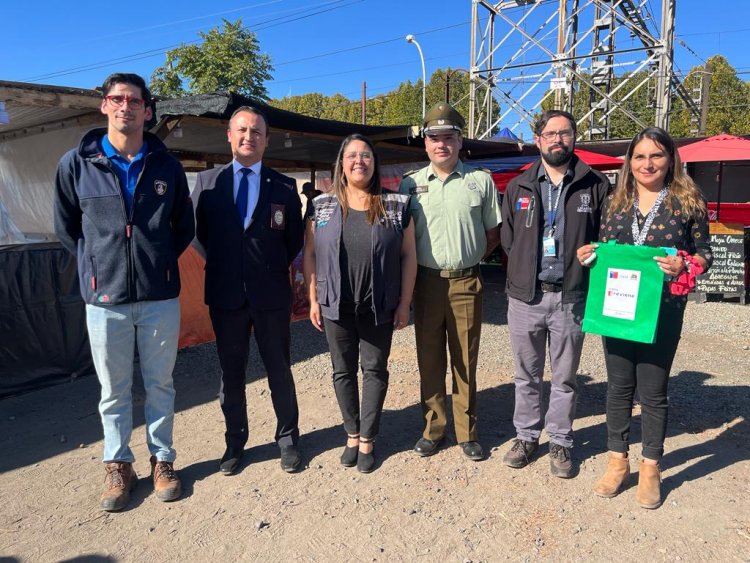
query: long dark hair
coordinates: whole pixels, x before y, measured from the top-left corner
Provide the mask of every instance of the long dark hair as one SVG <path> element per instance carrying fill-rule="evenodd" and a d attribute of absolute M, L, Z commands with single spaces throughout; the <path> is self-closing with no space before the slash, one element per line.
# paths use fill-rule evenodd
<path fill-rule="evenodd" d="M 339 201 L 345 219 L 349 208 L 346 192 L 347 180 L 343 170 L 343 160 L 346 147 L 354 141 L 360 141 L 366 144 L 373 156 L 374 173 L 367 188 L 368 197 L 367 222 L 371 225 L 378 222 L 386 216 L 382 200 L 382 191 L 379 158 L 370 139 L 360 134 L 356 133 L 348 136 L 343 140 L 339 150 L 334 170 L 332 190 Z"/>
<path fill-rule="evenodd" d="M 674 207 L 674 202 L 679 202 L 685 214 L 695 218 L 703 217 L 707 212 L 705 202 L 695 182 L 685 173 L 677 150 L 674 141 L 666 131 L 657 127 L 648 127 L 636 135 L 630 142 L 608 213 L 609 217 L 616 212 L 626 212 L 632 209 L 636 187 L 636 183 L 632 171 L 631 160 L 636 146 L 644 139 L 650 139 L 666 152 L 669 159 L 669 167 L 665 180 L 665 184 L 668 188 L 668 194 L 665 203 L 670 212 Z"/>

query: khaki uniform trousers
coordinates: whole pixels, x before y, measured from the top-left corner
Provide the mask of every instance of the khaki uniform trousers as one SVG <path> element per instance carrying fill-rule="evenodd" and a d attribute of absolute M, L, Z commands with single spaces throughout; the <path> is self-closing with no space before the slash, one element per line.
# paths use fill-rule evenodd
<path fill-rule="evenodd" d="M 450 353 L 452 380 L 452 406 L 456 438 L 459 443 L 477 440 L 476 387 L 476 373 L 482 321 L 482 280 L 478 274 L 452 279 L 440 278 L 437 272 L 419 268 L 414 294 L 416 346 L 421 385 L 421 399 L 425 426 L 423 437 L 432 440 L 441 440 L 445 435 L 447 416 L 445 403 L 447 362 L 446 343 Z"/>

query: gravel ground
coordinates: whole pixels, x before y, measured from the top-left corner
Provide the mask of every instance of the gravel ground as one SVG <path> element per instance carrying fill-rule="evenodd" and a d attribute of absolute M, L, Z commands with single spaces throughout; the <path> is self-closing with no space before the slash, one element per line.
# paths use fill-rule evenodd
<path fill-rule="evenodd" d="M 599 499 L 590 491 L 606 466 L 604 408 L 606 381 L 599 337 L 587 336 L 581 363 L 575 455 L 580 473 L 571 481 L 550 477 L 545 436 L 536 462 L 521 471 L 505 467 L 500 461 L 512 438 L 513 371 L 506 320 L 505 298 L 499 285 L 487 284 L 479 371 L 479 430 L 489 458 L 476 464 L 463 459 L 451 435 L 445 448 L 432 458 L 418 458 L 410 451 L 421 431 L 413 326 L 396 333 L 391 360 L 391 383 L 376 449 L 377 471 L 366 476 L 337 462 L 345 439 L 332 387 L 325 338 L 304 321 L 293 324 L 293 362 L 301 413 L 301 445 L 307 466 L 296 476 L 279 470 L 270 397 L 257 354 L 253 349 L 247 384 L 251 437 L 242 471 L 234 477 L 222 477 L 215 472 L 223 447 L 223 421 L 215 398 L 219 380 L 213 343 L 180 351 L 175 377 L 178 392 L 175 439 L 185 496 L 175 503 L 163 504 L 154 498 L 148 476 L 148 457 L 140 415 L 132 440 L 141 481 L 128 510 L 117 515 L 98 512 L 97 505 L 102 483 L 100 426 L 96 410 L 98 387 L 91 376 L 0 402 L 0 561 L 141 561 L 148 560 L 459 561 L 615 560 L 622 561 L 750 561 L 750 308 L 731 303 L 690 303 L 670 385 L 670 420 L 663 467 L 664 506 L 651 512 L 635 505 L 633 485 L 613 499 Z M 639 416 L 634 417 L 633 441 L 640 440 Z M 143 405 L 142 386 L 135 384 L 136 405 Z M 637 443 L 632 449 L 634 473 L 640 449 Z"/>

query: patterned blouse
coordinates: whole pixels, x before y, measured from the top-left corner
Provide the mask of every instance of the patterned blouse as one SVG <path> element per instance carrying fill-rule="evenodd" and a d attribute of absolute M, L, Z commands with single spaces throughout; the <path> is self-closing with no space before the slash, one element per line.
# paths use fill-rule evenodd
<path fill-rule="evenodd" d="M 712 252 L 709 244 L 709 231 L 707 215 L 699 219 L 683 214 L 682 206 L 678 201 L 674 201 L 671 213 L 664 202 L 655 216 L 643 245 L 661 247 L 672 247 L 703 258 L 710 268 L 713 258 Z M 633 244 L 632 224 L 633 220 L 633 208 L 625 212 L 614 213 L 608 218 L 608 209 L 614 195 L 609 195 L 605 201 L 602 212 L 602 220 L 600 230 L 600 242 L 614 240 L 622 244 Z M 637 208 L 636 212 L 639 230 L 643 227 L 646 217 Z M 665 298 L 674 301 L 686 301 L 686 296 L 674 296 L 665 291 Z"/>

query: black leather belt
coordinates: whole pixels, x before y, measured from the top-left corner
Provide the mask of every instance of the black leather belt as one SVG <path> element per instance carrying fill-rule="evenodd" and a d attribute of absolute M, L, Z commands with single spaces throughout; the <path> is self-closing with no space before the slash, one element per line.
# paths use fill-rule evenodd
<path fill-rule="evenodd" d="M 471 276 L 478 275 L 480 270 L 479 264 L 469 268 L 448 270 L 443 270 L 430 268 L 419 265 L 418 270 L 423 273 L 432 276 L 447 279 L 452 279 Z"/>
<path fill-rule="evenodd" d="M 545 293 L 550 292 L 561 292 L 563 287 L 562 284 L 553 283 L 543 282 L 538 282 L 538 287 L 541 291 Z"/>

